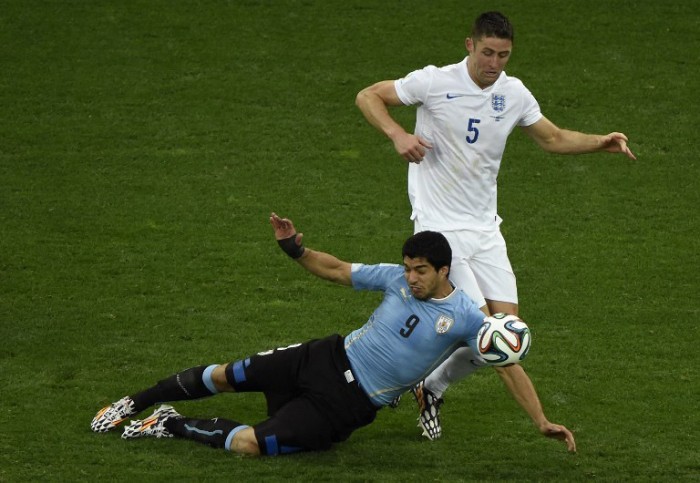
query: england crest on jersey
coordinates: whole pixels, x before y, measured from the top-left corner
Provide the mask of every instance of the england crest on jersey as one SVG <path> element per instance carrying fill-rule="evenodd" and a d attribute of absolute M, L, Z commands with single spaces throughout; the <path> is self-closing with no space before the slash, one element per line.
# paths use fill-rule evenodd
<path fill-rule="evenodd" d="M 492 109 L 497 112 L 501 112 L 505 110 L 506 105 L 506 101 L 505 96 L 506 95 L 492 94 L 491 101 Z"/>
<path fill-rule="evenodd" d="M 449 331 L 453 324 L 455 320 L 445 315 L 440 315 L 435 324 L 435 329 L 438 334 L 444 334 Z"/>

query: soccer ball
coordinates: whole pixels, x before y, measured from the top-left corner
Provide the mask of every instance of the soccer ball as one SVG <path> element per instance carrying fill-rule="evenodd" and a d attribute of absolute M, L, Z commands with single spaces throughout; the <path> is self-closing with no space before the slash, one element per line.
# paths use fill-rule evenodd
<path fill-rule="evenodd" d="M 485 318 L 484 322 L 477 335 L 478 350 L 482 358 L 491 365 L 502 366 L 518 363 L 526 357 L 531 345 L 531 335 L 528 327 L 518 316 L 500 313 Z"/>

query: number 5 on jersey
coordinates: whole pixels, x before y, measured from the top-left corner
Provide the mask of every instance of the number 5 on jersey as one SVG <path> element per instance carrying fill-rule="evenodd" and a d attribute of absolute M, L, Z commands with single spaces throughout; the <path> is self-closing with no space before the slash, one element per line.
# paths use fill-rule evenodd
<path fill-rule="evenodd" d="M 466 141 L 470 144 L 472 144 L 476 142 L 479 136 L 479 130 L 476 125 L 481 122 L 480 119 L 470 118 L 468 122 L 468 130 L 467 128 L 468 133 L 466 137 Z"/>

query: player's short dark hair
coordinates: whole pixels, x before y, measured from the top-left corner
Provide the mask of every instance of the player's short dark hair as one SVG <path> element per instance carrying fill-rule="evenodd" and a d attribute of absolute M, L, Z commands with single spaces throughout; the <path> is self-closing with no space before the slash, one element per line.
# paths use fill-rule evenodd
<path fill-rule="evenodd" d="M 472 27 L 471 38 L 477 40 L 486 37 L 494 37 L 514 41 L 514 28 L 506 16 L 499 12 L 495 11 L 489 11 L 481 14 L 475 21 Z"/>
<path fill-rule="evenodd" d="M 437 271 L 444 266 L 451 267 L 452 251 L 448 241 L 443 234 L 432 231 L 422 231 L 408 238 L 404 244 L 402 250 L 402 257 L 416 258 L 421 257 L 426 259 Z"/>

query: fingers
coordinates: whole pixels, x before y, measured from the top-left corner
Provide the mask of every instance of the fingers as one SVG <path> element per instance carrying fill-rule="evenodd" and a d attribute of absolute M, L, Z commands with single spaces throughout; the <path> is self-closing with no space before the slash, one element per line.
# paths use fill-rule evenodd
<path fill-rule="evenodd" d="M 617 132 L 613 132 L 608 135 L 608 137 L 612 140 L 621 140 L 625 142 L 629 141 L 627 136 L 625 134 Z"/>
<path fill-rule="evenodd" d="M 403 156 L 406 161 L 413 163 L 419 164 L 423 159 L 423 155 L 421 154 L 409 153 L 405 153 Z"/>
<path fill-rule="evenodd" d="M 629 148 L 626 143 L 623 143 L 621 146 L 622 152 L 629 158 L 633 160 L 634 160 L 638 159 L 636 157 Z"/>
<path fill-rule="evenodd" d="M 400 153 L 405 160 L 409 162 L 420 163 L 423 159 L 425 152 L 424 148 L 419 144 L 410 147 Z"/>
<path fill-rule="evenodd" d="M 611 152 L 619 152 L 626 155 L 630 159 L 635 160 L 637 159 L 630 149 L 627 144 L 629 140 L 625 134 L 617 132 L 614 132 L 607 135 L 604 139 L 604 145 L 607 146 L 607 150 Z"/>
<path fill-rule="evenodd" d="M 270 216 L 270 222 L 274 230 L 281 233 L 294 232 L 294 226 L 290 219 L 284 218 L 280 218 L 277 214 L 273 212 Z"/>
<path fill-rule="evenodd" d="M 284 218 L 280 218 L 277 214 L 273 212 L 270 217 L 270 222 L 274 225 L 280 227 L 284 227 L 290 225 L 291 225 L 291 221 L 288 219 Z"/>
<path fill-rule="evenodd" d="M 420 163 L 424 158 L 426 150 L 424 148 L 422 144 L 411 150 L 406 152 L 402 155 L 407 161 L 416 163 Z M 431 148 L 431 146 L 427 146 L 425 147 Z"/>
<path fill-rule="evenodd" d="M 284 220 L 280 218 L 277 214 L 273 212 L 270 216 L 270 222 L 274 229 L 281 229 L 283 225 Z"/>
<path fill-rule="evenodd" d="M 564 440 L 567 445 L 567 450 L 570 452 L 576 452 L 576 446 L 574 437 L 572 433 L 568 429 L 564 427 L 560 427 L 557 434 L 557 439 Z"/>
<path fill-rule="evenodd" d="M 415 135 L 408 135 L 396 141 L 395 146 L 400 155 L 408 162 L 419 163 L 424 159 L 426 149 L 432 149 L 432 144 L 425 140 Z"/>
<path fill-rule="evenodd" d="M 552 425 L 543 432 L 545 436 L 556 439 L 561 440 L 565 442 L 567 446 L 567 450 L 570 452 L 576 452 L 576 446 L 575 439 L 572 432 L 565 427 L 560 425 Z"/>
<path fill-rule="evenodd" d="M 629 159 L 636 160 L 636 156 L 631 151 L 627 144 L 627 138 L 623 135 L 619 135 L 622 137 L 612 138 L 612 143 L 616 144 L 618 148 L 620 153 L 625 154 Z"/>

